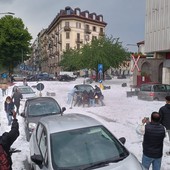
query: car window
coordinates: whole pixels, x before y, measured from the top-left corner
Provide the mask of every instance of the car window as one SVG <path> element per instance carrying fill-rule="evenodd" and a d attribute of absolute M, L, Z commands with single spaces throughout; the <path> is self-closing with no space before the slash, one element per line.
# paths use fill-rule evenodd
<path fill-rule="evenodd" d="M 142 85 L 140 89 L 142 91 L 146 91 L 150 92 L 151 91 L 151 87 L 153 86 L 150 85 Z"/>
<path fill-rule="evenodd" d="M 170 85 L 166 85 L 166 88 L 169 93 L 170 91 Z"/>
<path fill-rule="evenodd" d="M 74 169 L 75 166 L 77 170 L 83 167 L 85 167 L 95 163 L 104 161 L 111 160 L 115 161 L 121 157 L 125 157 L 129 154 L 128 152 L 113 135 L 112 135 L 102 126 L 94 126 L 96 127 L 91 127 L 73 130 L 67 131 L 51 134 L 50 139 L 51 143 L 51 147 L 52 161 L 53 169 L 58 169 L 62 168 L 69 169 Z"/>
<path fill-rule="evenodd" d="M 23 88 L 19 88 L 19 91 L 23 94 L 35 93 L 34 92 L 31 88 L 28 87 L 24 88 L 26 87 Z"/>
<path fill-rule="evenodd" d="M 48 162 L 47 147 L 47 135 L 45 130 L 43 126 L 41 125 L 43 124 L 39 124 L 37 128 L 36 134 L 37 142 L 42 158 L 43 157 L 44 163 L 47 167 Z"/>
<path fill-rule="evenodd" d="M 59 106 L 56 102 L 47 100 L 39 102 L 34 102 L 29 105 L 28 114 L 30 116 L 41 116 L 50 115 L 57 114 L 58 112 L 58 115 L 61 111 L 60 107 Z"/>

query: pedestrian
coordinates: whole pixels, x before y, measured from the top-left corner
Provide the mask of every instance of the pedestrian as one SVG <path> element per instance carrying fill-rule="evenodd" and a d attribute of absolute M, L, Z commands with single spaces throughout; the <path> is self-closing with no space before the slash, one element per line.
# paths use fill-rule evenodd
<path fill-rule="evenodd" d="M 19 127 L 18 120 L 16 118 L 16 112 L 13 112 L 13 119 L 11 129 L 9 132 L 5 132 L 1 135 L 3 136 L 0 136 L 0 145 L 2 145 L 3 151 L 4 149 L 6 153 L 8 158 L 9 163 L 9 167 L 10 166 L 8 170 L 12 170 L 12 161 L 10 152 L 10 148 L 11 146 L 18 137 L 19 135 Z M 1 166 L 0 168 L 1 170 Z"/>
<path fill-rule="evenodd" d="M 23 84 L 24 86 L 28 86 L 28 84 L 26 78 L 23 79 Z"/>
<path fill-rule="evenodd" d="M 68 96 L 67 103 L 68 104 L 70 105 L 70 109 L 72 109 L 73 102 L 75 93 L 77 90 L 78 89 L 74 88 L 72 89 L 68 92 Z"/>
<path fill-rule="evenodd" d="M 82 93 L 79 91 L 78 91 L 74 94 L 76 94 L 75 101 L 75 102 L 74 106 L 78 105 L 79 107 L 82 103 Z"/>
<path fill-rule="evenodd" d="M 4 83 L 2 85 L 1 83 L 2 96 L 5 97 L 3 96 L 7 95 L 7 93 L 8 85 Z"/>
<path fill-rule="evenodd" d="M 9 96 L 7 96 L 5 102 L 4 103 L 4 107 L 7 117 L 9 127 L 10 126 L 12 122 L 12 116 L 15 111 L 14 108 L 14 104 L 11 97 Z"/>
<path fill-rule="evenodd" d="M 159 109 L 159 113 L 161 116 L 161 121 L 160 121 L 163 126 L 165 126 L 166 130 L 168 134 L 169 140 L 170 142 L 170 96 L 166 96 L 165 98 L 166 100 L 166 104 Z M 170 150 L 167 152 L 165 153 L 168 155 L 170 155 Z"/>
<path fill-rule="evenodd" d="M 95 94 L 95 100 L 97 105 L 99 100 L 101 104 L 103 107 L 105 105 L 103 101 L 103 97 L 104 98 L 100 88 L 96 85 L 95 86 L 94 92 Z"/>
<path fill-rule="evenodd" d="M 148 170 L 150 170 L 149 169 L 152 163 L 152 170 L 160 170 L 161 168 L 161 164 L 163 152 L 163 142 L 166 135 L 165 127 L 161 124 L 160 123 L 160 114 L 157 112 L 153 112 L 151 115 L 151 122 L 150 122 L 145 118 L 141 121 L 144 123 L 146 123 L 144 130 L 143 143 L 143 148 L 142 165 Z"/>
<path fill-rule="evenodd" d="M 90 108 L 91 106 L 95 106 L 95 95 L 93 91 L 91 89 L 89 92 L 89 104 Z"/>
<path fill-rule="evenodd" d="M 23 97 L 21 93 L 19 91 L 17 87 L 16 89 L 12 96 L 12 100 L 14 101 L 14 105 L 16 106 L 16 111 L 18 114 L 19 115 L 20 101 Z"/>

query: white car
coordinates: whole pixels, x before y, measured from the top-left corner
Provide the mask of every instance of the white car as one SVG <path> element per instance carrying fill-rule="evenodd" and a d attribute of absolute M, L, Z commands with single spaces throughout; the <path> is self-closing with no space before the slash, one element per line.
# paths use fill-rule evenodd
<path fill-rule="evenodd" d="M 72 114 L 62 115 L 48 117 L 42 118 L 38 123 L 36 128 L 32 134 L 30 141 L 30 152 L 31 168 L 35 170 L 87 170 L 93 170 L 91 169 L 100 170 L 145 170 L 141 164 L 134 155 L 127 150 L 123 144 L 125 142 L 125 138 L 120 138 L 119 140 L 107 129 L 99 122 L 93 118 L 84 115 L 78 114 Z"/>
<path fill-rule="evenodd" d="M 22 95 L 24 100 L 25 99 L 32 98 L 36 97 L 36 93 L 30 86 L 26 86 L 23 85 L 19 86 L 14 86 L 12 90 L 12 93 L 14 93 L 17 88 Z"/>

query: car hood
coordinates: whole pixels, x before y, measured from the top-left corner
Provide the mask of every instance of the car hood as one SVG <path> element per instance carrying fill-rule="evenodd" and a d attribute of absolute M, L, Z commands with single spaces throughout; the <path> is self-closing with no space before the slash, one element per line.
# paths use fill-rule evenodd
<path fill-rule="evenodd" d="M 130 153 L 128 157 L 127 157 L 123 160 L 115 163 L 111 163 L 107 166 L 105 166 L 100 168 L 96 168 L 93 170 L 145 170 L 142 166 L 141 164 L 134 155 Z"/>

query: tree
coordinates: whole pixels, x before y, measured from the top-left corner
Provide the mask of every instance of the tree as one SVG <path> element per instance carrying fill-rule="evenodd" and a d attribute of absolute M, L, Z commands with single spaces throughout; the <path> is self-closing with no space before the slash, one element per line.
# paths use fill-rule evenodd
<path fill-rule="evenodd" d="M 0 61 L 3 67 L 7 68 L 10 71 L 8 72 L 13 72 L 13 68 L 23 61 L 23 58 L 26 59 L 28 58 L 28 54 L 30 53 L 30 42 L 32 38 L 32 37 L 28 31 L 25 27 L 23 22 L 22 19 L 11 16 L 5 16 L 0 19 Z"/>
<path fill-rule="evenodd" d="M 110 67 L 117 68 L 125 61 L 129 58 L 129 54 L 126 49 L 123 48 L 122 43 L 119 42 L 119 38 L 107 37 L 103 37 L 101 38 L 92 40 L 92 42 L 84 45 L 80 50 L 78 50 L 72 49 L 62 55 L 62 60 L 60 63 L 61 66 L 64 66 L 64 68 L 68 68 L 73 71 L 75 69 L 85 69 L 83 68 L 91 69 L 95 70 L 97 73 L 98 69 L 98 64 L 103 64 L 103 72 L 107 71 Z"/>

